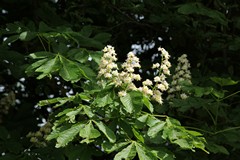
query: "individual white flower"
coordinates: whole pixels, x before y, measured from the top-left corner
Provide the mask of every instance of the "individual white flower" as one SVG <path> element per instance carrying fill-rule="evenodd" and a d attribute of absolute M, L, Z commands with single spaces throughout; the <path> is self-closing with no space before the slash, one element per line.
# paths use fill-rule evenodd
<path fill-rule="evenodd" d="M 126 77 L 123 79 L 124 83 L 128 84 L 132 82 L 132 81 L 131 77 Z"/>
<path fill-rule="evenodd" d="M 153 91 L 146 86 L 143 86 L 141 90 L 142 90 L 142 92 L 146 95 L 153 95 Z"/>
<path fill-rule="evenodd" d="M 104 76 L 106 78 L 111 78 L 112 76 L 113 75 L 109 73 L 105 73 Z"/>
<path fill-rule="evenodd" d="M 162 93 L 160 91 L 156 90 L 155 91 L 154 89 L 152 98 L 160 104 L 163 104 L 162 95 Z"/>
<path fill-rule="evenodd" d="M 160 64 L 159 63 L 155 63 L 154 65 L 153 63 L 152 69 L 159 68 L 160 66 Z"/>
<path fill-rule="evenodd" d="M 181 93 L 183 94 L 180 94 L 181 99 L 187 99 L 188 97 L 186 93 Z"/>
<path fill-rule="evenodd" d="M 141 80 L 141 76 L 138 74 L 134 74 L 133 77 L 136 81 L 140 81 Z"/>
<path fill-rule="evenodd" d="M 161 90 L 161 91 L 165 91 L 166 90 L 166 86 L 162 84 L 157 84 L 157 88 Z"/>
<path fill-rule="evenodd" d="M 141 83 L 146 86 L 151 86 L 153 84 L 151 80 L 147 79 Z"/>
<path fill-rule="evenodd" d="M 161 80 L 159 76 L 155 76 L 157 77 L 154 77 L 154 82 L 161 82 Z"/>
<path fill-rule="evenodd" d="M 170 57 L 169 53 L 163 48 L 159 47 L 158 50 L 162 52 L 162 54 L 165 59 L 169 59 Z"/>
<path fill-rule="evenodd" d="M 118 93 L 119 97 L 123 97 L 127 95 L 126 91 L 119 91 Z"/>

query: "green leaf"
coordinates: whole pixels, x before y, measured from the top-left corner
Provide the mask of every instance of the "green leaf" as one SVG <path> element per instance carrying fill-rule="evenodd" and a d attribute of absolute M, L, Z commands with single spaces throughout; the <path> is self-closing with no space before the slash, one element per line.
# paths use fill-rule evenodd
<path fill-rule="evenodd" d="M 90 118 L 94 117 L 96 115 L 91 111 L 93 111 L 90 106 L 85 105 L 81 105 L 83 108 L 85 114 Z"/>
<path fill-rule="evenodd" d="M 125 110 L 129 113 L 133 113 L 134 112 L 134 108 L 131 97 L 129 93 L 128 92 L 125 96 L 121 97 L 120 98 L 121 101 L 123 105 Z"/>
<path fill-rule="evenodd" d="M 141 145 L 142 144 L 136 143 L 135 146 L 136 146 L 136 150 L 138 154 L 139 160 L 157 160 L 157 157 L 151 152 L 152 151 L 148 149 Z"/>
<path fill-rule="evenodd" d="M 155 148 L 151 151 L 155 156 L 161 160 L 174 160 L 175 158 L 174 154 L 170 152 L 170 151 L 165 148 L 161 147 L 157 147 Z"/>
<path fill-rule="evenodd" d="M 196 14 L 205 16 L 210 18 L 215 22 L 219 23 L 223 25 L 227 25 L 227 19 L 224 14 L 216 10 L 212 10 L 208 8 L 207 8 L 200 3 L 199 2 L 195 2 L 193 3 L 188 3 L 181 5 L 179 5 L 178 12 L 182 14 L 188 15 L 189 14 Z"/>
<path fill-rule="evenodd" d="M 40 52 L 31 53 L 29 56 L 30 57 L 33 59 L 41 59 L 46 58 L 52 55 L 53 55 L 53 53 L 45 51 L 42 51 Z"/>
<path fill-rule="evenodd" d="M 76 82 L 82 78 L 83 77 L 83 73 L 84 73 L 80 67 L 79 69 L 77 62 L 74 62 L 62 56 L 60 56 L 60 59 L 62 66 L 59 71 L 59 75 L 66 81 Z"/>
<path fill-rule="evenodd" d="M 79 135 L 83 138 L 84 138 L 86 139 L 82 142 L 90 143 L 88 142 L 92 142 L 89 140 L 97 138 L 102 134 L 96 129 L 95 129 L 92 123 L 92 121 L 88 121 L 90 122 L 87 124 L 85 124 L 85 125 L 80 131 Z"/>
<path fill-rule="evenodd" d="M 218 98 L 223 98 L 225 94 L 224 91 L 221 91 L 214 89 L 212 90 L 212 94 Z"/>
<path fill-rule="evenodd" d="M 65 130 L 59 133 L 58 134 L 56 148 L 63 147 L 67 145 L 68 143 L 72 141 L 79 132 L 80 131 L 82 131 L 82 128 L 85 126 L 81 123 L 78 123 L 74 125 L 68 129 Z M 52 138 L 51 135 L 48 139 Z"/>
<path fill-rule="evenodd" d="M 104 134 L 108 139 L 111 143 L 115 143 L 116 141 L 116 137 L 113 131 L 102 122 L 100 120 L 99 122 L 95 121 L 94 121 L 97 126 L 99 129 L 99 130 L 103 132 Z"/>
<path fill-rule="evenodd" d="M 107 105 L 112 103 L 113 101 L 111 97 L 111 94 L 106 94 L 105 96 L 105 93 L 103 97 L 101 97 L 97 98 L 94 102 L 98 107 L 103 107 Z"/>
<path fill-rule="evenodd" d="M 151 113 L 153 113 L 154 109 L 153 106 L 150 101 L 148 97 L 144 96 L 143 95 L 143 99 L 141 100 L 143 100 L 143 104 L 148 108 Z"/>
<path fill-rule="evenodd" d="M 152 138 L 156 137 L 158 133 L 159 135 L 160 133 L 158 132 L 162 131 L 165 126 L 166 122 L 162 121 L 158 122 L 154 125 L 150 127 L 147 133 L 148 136 Z"/>
<path fill-rule="evenodd" d="M 68 97 L 60 98 L 59 97 L 57 98 L 50 99 L 39 101 L 38 106 L 40 106 L 40 107 L 56 103 L 58 103 L 54 106 L 55 108 L 61 106 L 66 103 L 70 101 L 72 101 L 71 98 Z"/>
<path fill-rule="evenodd" d="M 102 145 L 102 147 L 104 150 L 105 151 L 108 153 L 110 153 L 114 151 L 118 150 L 123 147 L 127 145 L 128 144 L 130 143 L 128 142 L 122 142 L 116 143 L 104 142 Z"/>
<path fill-rule="evenodd" d="M 142 102 L 142 94 L 139 92 L 138 92 L 132 91 L 134 92 L 127 93 L 126 96 L 120 97 L 120 99 L 124 107 L 124 111 L 125 110 L 129 113 L 137 113 L 141 111 L 143 103 Z"/>
<path fill-rule="evenodd" d="M 77 122 L 75 120 L 76 115 L 78 115 L 82 109 L 83 108 L 78 108 L 76 109 L 77 108 L 73 109 L 74 110 L 67 113 L 66 112 L 66 116 L 70 117 L 69 118 L 69 120 L 72 124 L 73 123 Z"/>
<path fill-rule="evenodd" d="M 114 158 L 114 160 L 123 160 L 121 159 L 129 160 L 133 159 L 136 155 L 136 149 L 135 142 L 132 142 L 129 146 L 125 148 L 121 151 L 116 154 Z"/>
<path fill-rule="evenodd" d="M 50 27 L 43 22 L 41 21 L 39 24 L 39 32 L 45 32 L 54 31 L 54 29 Z"/>
<path fill-rule="evenodd" d="M 99 41 L 103 43 L 105 43 L 109 41 L 111 37 L 111 34 L 107 33 L 99 33 L 93 37 L 93 39 Z"/>
<path fill-rule="evenodd" d="M 19 36 L 19 39 L 23 41 L 29 41 L 35 38 L 37 34 L 35 32 L 25 31 L 26 32 L 22 32 Z"/>
<path fill-rule="evenodd" d="M 141 136 L 141 132 L 140 134 L 135 128 L 132 128 L 133 133 L 136 138 L 141 142 L 144 143 L 144 139 L 142 135 Z"/>
<path fill-rule="evenodd" d="M 178 139 L 172 142 L 173 143 L 178 145 L 183 149 L 190 149 L 194 151 L 193 149 L 193 145 L 190 143 L 185 139 Z"/>
<path fill-rule="evenodd" d="M 55 56 L 54 58 L 50 59 L 44 63 L 34 71 L 38 72 L 42 72 L 42 74 L 40 74 L 37 78 L 37 79 L 41 79 L 45 77 L 46 76 L 50 76 L 50 74 L 58 70 L 59 70 L 59 69 L 61 65 L 60 66 L 59 56 Z"/>
<path fill-rule="evenodd" d="M 240 81 L 235 81 L 230 78 L 226 78 L 214 77 L 210 77 L 211 80 L 216 83 L 220 85 L 220 86 L 224 86 L 235 85 Z"/>
<path fill-rule="evenodd" d="M 7 44 L 12 43 L 18 40 L 19 39 L 19 35 L 12 35 L 14 36 L 7 37 L 7 38 L 3 43 L 3 45 L 9 45 Z"/>
<path fill-rule="evenodd" d="M 224 146 L 218 145 L 208 141 L 207 145 L 206 146 L 207 149 L 211 152 L 216 154 L 217 153 L 222 153 L 228 155 L 229 155 L 229 152 L 228 151 Z"/>
<path fill-rule="evenodd" d="M 83 36 L 88 37 L 90 37 L 92 33 L 93 28 L 91 27 L 93 26 L 83 26 L 83 27 L 80 32 Z"/>

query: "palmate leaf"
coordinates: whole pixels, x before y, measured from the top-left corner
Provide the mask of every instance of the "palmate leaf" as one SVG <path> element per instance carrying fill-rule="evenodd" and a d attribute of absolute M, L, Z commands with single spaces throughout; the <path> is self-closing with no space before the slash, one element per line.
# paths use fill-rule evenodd
<path fill-rule="evenodd" d="M 90 70 L 86 67 L 79 64 L 78 62 L 70 60 L 63 56 L 59 54 L 53 54 L 49 52 L 38 52 L 30 54 L 30 57 L 34 59 L 40 59 L 31 65 L 26 69 L 26 73 L 29 75 L 33 75 L 34 72 L 38 72 L 41 74 L 36 78 L 41 79 L 47 76 L 51 77 L 53 73 L 58 71 L 60 76 L 66 81 L 76 82 L 80 80 L 80 79 L 84 77 L 84 78 L 88 79 L 88 75 L 93 76 L 94 74 L 92 70 Z M 84 73 L 86 72 L 90 72 L 88 74 Z"/>
<path fill-rule="evenodd" d="M 124 160 L 122 159 L 126 160 L 130 160 L 133 159 L 136 155 L 136 151 L 137 153 L 136 149 L 135 142 L 133 142 L 129 145 L 127 145 L 129 146 L 123 149 L 123 150 L 119 152 L 115 155 L 114 160 Z"/>
<path fill-rule="evenodd" d="M 40 66 L 34 71 L 37 72 L 41 72 L 41 73 L 37 78 L 37 79 L 41 79 L 45 77 L 46 76 L 50 76 L 50 74 L 57 71 L 61 66 L 59 59 L 59 56 L 57 55 L 54 57 L 49 57 L 48 61 L 47 61 Z"/>
<path fill-rule="evenodd" d="M 59 75 L 66 81 L 69 81 L 76 82 L 82 78 L 84 74 L 84 71 L 79 67 L 77 63 L 70 60 L 62 56 L 60 56 L 60 60 L 62 65 L 59 71 Z"/>

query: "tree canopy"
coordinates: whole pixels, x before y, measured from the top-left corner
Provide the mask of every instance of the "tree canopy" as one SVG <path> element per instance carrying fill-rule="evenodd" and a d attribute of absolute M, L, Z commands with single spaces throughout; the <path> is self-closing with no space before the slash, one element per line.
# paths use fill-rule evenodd
<path fill-rule="evenodd" d="M 240 125 L 239 92 L 240 68 L 239 64 L 240 38 L 240 2 L 223 0 L 200 0 L 194 1 L 168 0 L 19 0 L 1 0 L 0 5 L 0 139 L 0 160 L 31 159 L 73 160 L 110 159 L 170 160 L 175 159 L 192 160 L 214 160 L 225 159 L 238 160 L 240 152 Z"/>

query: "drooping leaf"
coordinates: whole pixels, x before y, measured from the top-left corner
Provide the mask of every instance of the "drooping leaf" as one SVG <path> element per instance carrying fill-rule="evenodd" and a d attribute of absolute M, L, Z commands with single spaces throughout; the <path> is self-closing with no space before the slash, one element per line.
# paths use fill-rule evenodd
<path fill-rule="evenodd" d="M 140 142 L 144 143 L 144 138 L 141 134 L 141 132 L 139 132 L 134 128 L 132 128 L 133 133 L 134 135 Z"/>
<path fill-rule="evenodd" d="M 218 153 L 222 153 L 228 155 L 229 155 L 229 153 L 227 149 L 223 146 L 215 144 L 211 142 L 208 142 L 206 146 L 207 149 L 211 152 L 216 153 L 214 154 Z"/>
<path fill-rule="evenodd" d="M 148 97 L 144 96 L 143 97 L 143 101 L 144 105 L 148 108 L 151 113 L 154 111 L 153 105 L 151 103 Z"/>

